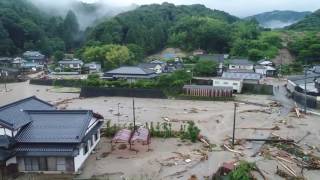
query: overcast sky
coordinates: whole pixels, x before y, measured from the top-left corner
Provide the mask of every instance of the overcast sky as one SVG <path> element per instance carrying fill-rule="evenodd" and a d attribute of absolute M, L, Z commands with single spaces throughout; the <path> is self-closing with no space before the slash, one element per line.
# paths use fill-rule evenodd
<path fill-rule="evenodd" d="M 138 5 L 154 3 L 168 2 L 176 4 L 203 4 L 210 8 L 214 9 L 223 10 L 232 14 L 242 17 L 251 15 L 263 12 L 275 10 L 284 10 L 307 11 L 312 11 L 320 9 L 320 0 L 169 0 L 165 1 L 153 0 L 81 0 L 87 2 L 103 1 L 109 4 L 118 5 L 123 5 L 138 4 Z"/>

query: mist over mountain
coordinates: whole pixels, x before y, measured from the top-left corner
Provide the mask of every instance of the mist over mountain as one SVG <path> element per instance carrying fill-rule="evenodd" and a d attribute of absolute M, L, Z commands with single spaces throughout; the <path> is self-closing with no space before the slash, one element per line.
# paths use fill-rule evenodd
<path fill-rule="evenodd" d="M 288 27 L 288 29 L 292 30 L 309 31 L 307 30 L 315 31 L 319 31 L 320 29 L 320 9 L 307 16 L 302 20 Z"/>
<path fill-rule="evenodd" d="M 274 29 L 283 28 L 290 25 L 298 22 L 308 15 L 312 13 L 307 11 L 306 12 L 286 11 L 280 11 L 276 10 L 276 11 L 267 12 L 251 16 L 250 16 L 244 19 L 256 19 L 262 27 Z"/>
<path fill-rule="evenodd" d="M 50 15 L 54 16 L 58 16 L 65 17 L 68 11 L 71 10 L 76 14 L 81 30 L 85 30 L 88 26 L 93 26 L 101 21 L 106 18 L 114 16 L 122 12 L 132 10 L 138 7 L 138 5 L 134 4 L 123 6 L 116 6 L 109 3 L 105 1 L 98 1 L 94 3 L 88 3 L 77 0 L 57 0 L 53 1 L 41 0 L 28 0 L 33 4 L 42 11 L 43 11 Z"/>

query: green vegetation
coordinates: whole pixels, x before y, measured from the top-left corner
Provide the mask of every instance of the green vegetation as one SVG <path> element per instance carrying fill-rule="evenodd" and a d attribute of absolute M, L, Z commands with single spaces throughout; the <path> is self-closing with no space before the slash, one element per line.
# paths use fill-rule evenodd
<path fill-rule="evenodd" d="M 236 169 L 231 172 L 228 176 L 230 180 L 248 180 L 253 179 L 252 174 L 251 176 L 251 171 L 255 170 L 256 166 L 254 163 L 249 163 L 244 161 L 240 161 L 240 163 L 236 168 Z"/>
<path fill-rule="evenodd" d="M 291 42 L 289 42 L 288 47 L 291 53 L 297 57 L 297 59 L 300 63 L 304 63 L 305 60 L 308 64 L 316 63 L 320 63 L 320 37 L 318 33 L 316 32 L 306 32 L 304 33 L 293 33 L 291 38 L 292 38 Z"/>
<path fill-rule="evenodd" d="M 288 27 L 288 29 L 292 30 L 301 31 L 319 31 L 320 29 L 320 10 L 318 10 L 313 13 L 307 16 L 302 20 Z"/>
<path fill-rule="evenodd" d="M 188 121 L 187 124 L 184 124 L 180 126 L 180 130 L 173 130 L 172 128 L 172 124 L 170 123 L 165 122 L 161 123 L 159 122 L 155 123 L 151 121 L 149 125 L 148 121 L 145 125 L 146 128 L 149 129 L 151 137 L 166 138 L 180 138 L 184 140 L 189 140 L 194 143 L 197 142 L 198 136 L 200 132 L 200 130 L 195 124 L 193 121 Z M 133 130 L 133 123 L 130 123 L 121 125 L 115 124 L 111 124 L 110 120 L 106 122 L 106 127 L 102 129 L 102 132 L 103 136 L 108 137 L 113 137 L 119 130 L 124 129 L 129 129 Z"/>
<path fill-rule="evenodd" d="M 235 37 L 232 48 L 231 49 L 231 55 L 236 56 L 245 57 L 249 57 L 250 60 L 256 61 L 266 57 L 267 58 L 273 58 L 277 55 L 280 48 L 282 47 L 280 33 L 275 31 L 269 31 L 261 32 L 258 30 L 255 31 L 254 28 L 255 26 L 251 25 L 251 30 L 246 28 L 247 24 L 245 27 L 239 29 L 248 29 L 243 31 L 238 32 L 234 35 Z M 244 25 L 239 25 L 242 26 Z"/>
<path fill-rule="evenodd" d="M 58 17 L 53 17 L 39 10 L 28 1 L 22 0 L 17 0 L 13 1 L 9 0 L 0 0 L 0 55 L 7 56 L 19 54 L 26 50 L 39 50 L 46 55 L 51 55 L 57 51 L 61 51 L 70 50 L 79 46 L 80 44 L 78 36 L 79 32 L 77 19 L 72 11 L 68 13 L 65 19 Z"/>
<path fill-rule="evenodd" d="M 214 61 L 206 60 L 204 61 L 200 61 L 195 64 L 194 69 L 194 75 L 197 76 L 203 76 L 208 77 L 216 75 L 216 70 L 217 72 L 218 64 Z"/>

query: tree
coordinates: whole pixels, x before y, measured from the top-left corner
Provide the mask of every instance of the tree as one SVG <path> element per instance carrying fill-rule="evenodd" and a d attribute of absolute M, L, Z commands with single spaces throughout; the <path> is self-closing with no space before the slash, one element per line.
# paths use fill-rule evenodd
<path fill-rule="evenodd" d="M 256 49 L 250 49 L 248 53 L 248 56 L 250 60 L 257 61 L 262 59 L 263 57 L 264 59 L 263 54 L 260 50 Z"/>
<path fill-rule="evenodd" d="M 79 26 L 77 18 L 73 11 L 69 10 L 64 20 L 63 25 L 63 38 L 65 42 L 67 51 L 68 50 L 71 50 L 73 47 L 74 49 L 76 38 L 78 37 L 79 31 Z"/>
<path fill-rule="evenodd" d="M 53 56 L 54 56 L 54 61 L 57 62 L 64 59 L 64 53 L 61 51 L 56 51 Z"/>
<path fill-rule="evenodd" d="M 198 76 L 212 76 L 217 73 L 216 72 L 216 71 L 218 67 L 218 64 L 214 61 L 207 60 L 205 61 L 201 61 L 197 62 L 194 68 L 194 74 Z"/>

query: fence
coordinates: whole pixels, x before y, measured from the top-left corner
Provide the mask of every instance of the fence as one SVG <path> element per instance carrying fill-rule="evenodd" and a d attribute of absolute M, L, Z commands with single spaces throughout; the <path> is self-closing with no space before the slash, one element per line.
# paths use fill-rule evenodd
<path fill-rule="evenodd" d="M 243 85 L 242 92 L 245 93 L 259 94 L 266 95 L 273 95 L 273 87 L 272 85 L 258 84 L 250 84 L 244 83 Z"/>
<path fill-rule="evenodd" d="M 314 96 L 307 95 L 307 107 L 317 109 L 315 108 L 320 108 L 320 102 L 317 102 L 317 98 Z M 292 94 L 294 101 L 295 101 L 300 104 L 303 105 L 305 104 L 305 96 L 304 94 L 297 91 L 294 91 Z"/>
<path fill-rule="evenodd" d="M 81 88 L 80 97 L 93 97 L 108 96 L 125 97 L 129 97 L 148 98 L 158 98 L 163 99 L 167 98 L 163 91 L 156 89 L 145 89 L 125 88 L 114 88 L 96 87 L 83 87 Z"/>

